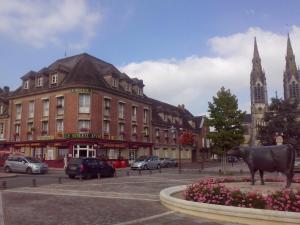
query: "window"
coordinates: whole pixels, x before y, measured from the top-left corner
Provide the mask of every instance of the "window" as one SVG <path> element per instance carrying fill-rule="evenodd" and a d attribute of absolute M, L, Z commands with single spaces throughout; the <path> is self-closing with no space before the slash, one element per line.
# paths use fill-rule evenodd
<path fill-rule="evenodd" d="M 64 124 L 62 119 L 58 119 L 60 120 L 56 120 L 56 131 L 59 132 L 63 132 L 64 130 Z"/>
<path fill-rule="evenodd" d="M 144 136 L 148 137 L 149 135 L 149 128 L 148 127 L 144 127 Z"/>
<path fill-rule="evenodd" d="M 119 106 L 118 110 L 119 114 L 119 118 L 123 119 L 124 117 L 124 112 L 125 104 L 121 102 L 119 102 L 119 103 L 118 107 Z"/>
<path fill-rule="evenodd" d="M 118 80 L 114 79 L 112 81 L 112 85 L 113 87 L 117 87 L 118 86 L 117 81 Z"/>
<path fill-rule="evenodd" d="M 0 115 L 3 115 L 4 113 L 4 107 L 1 103 L 0 108 Z"/>
<path fill-rule="evenodd" d="M 156 137 L 160 137 L 160 134 L 159 129 L 156 129 L 155 134 Z"/>
<path fill-rule="evenodd" d="M 138 95 L 142 95 L 141 96 L 143 95 L 143 91 L 142 88 L 138 88 Z"/>
<path fill-rule="evenodd" d="M 39 87 L 43 85 L 43 77 L 38 77 L 36 81 L 36 86 Z"/>
<path fill-rule="evenodd" d="M 4 123 L 0 123 L 0 139 L 4 139 Z"/>
<path fill-rule="evenodd" d="M 78 126 L 79 132 L 89 132 L 90 130 L 90 121 L 88 120 L 79 120 L 78 122 Z"/>
<path fill-rule="evenodd" d="M 104 116 L 109 116 L 110 114 L 110 99 L 106 98 L 104 98 Z"/>
<path fill-rule="evenodd" d="M 48 121 L 43 121 L 42 124 L 42 135 L 47 135 L 48 133 Z"/>
<path fill-rule="evenodd" d="M 79 113 L 90 113 L 90 94 L 79 94 Z"/>
<path fill-rule="evenodd" d="M 34 113 L 35 105 L 34 101 L 30 101 L 28 107 L 28 118 L 33 118 L 34 117 Z"/>
<path fill-rule="evenodd" d="M 33 127 L 33 123 L 31 122 L 27 124 L 27 139 L 29 140 L 33 140 L 33 132 L 34 128 Z"/>
<path fill-rule="evenodd" d="M 58 76 L 58 74 L 53 74 L 51 77 L 51 84 L 57 84 Z"/>
<path fill-rule="evenodd" d="M 16 124 L 15 127 L 15 132 L 14 136 L 16 141 L 20 141 L 20 124 Z"/>
<path fill-rule="evenodd" d="M 16 119 L 19 120 L 21 119 L 22 107 L 22 105 L 21 104 L 17 104 L 16 107 Z"/>
<path fill-rule="evenodd" d="M 25 89 L 29 89 L 29 81 L 27 80 L 28 81 L 24 81 L 23 89 L 24 88 Z"/>
<path fill-rule="evenodd" d="M 132 140 L 135 141 L 137 140 L 137 127 L 138 126 L 134 125 L 132 127 Z"/>
<path fill-rule="evenodd" d="M 290 97 L 293 98 L 299 97 L 299 88 L 298 83 L 297 85 L 295 81 L 293 81 L 289 86 Z"/>
<path fill-rule="evenodd" d="M 264 93 L 263 86 L 262 86 L 258 83 L 256 87 L 255 88 L 255 100 L 259 101 L 263 101 L 264 99 Z"/>
<path fill-rule="evenodd" d="M 137 119 L 137 106 L 132 106 L 132 121 L 136 121 Z"/>
<path fill-rule="evenodd" d="M 59 115 L 64 114 L 64 96 L 61 96 L 56 98 L 57 104 L 56 103 L 57 110 L 57 114 Z"/>
<path fill-rule="evenodd" d="M 104 120 L 103 128 L 103 132 L 105 133 L 109 133 L 110 131 L 110 122 L 108 120 Z"/>
<path fill-rule="evenodd" d="M 144 114 L 143 119 L 144 123 L 147 123 L 148 121 L 148 112 L 149 110 L 145 108 L 144 109 Z"/>
<path fill-rule="evenodd" d="M 123 140 L 125 136 L 125 128 L 123 127 L 125 127 L 123 123 L 119 123 L 119 128 L 118 126 L 119 134 L 119 135 L 121 138 Z"/>
<path fill-rule="evenodd" d="M 43 103 L 43 116 L 49 116 L 49 99 L 44 99 L 42 103 Z"/>

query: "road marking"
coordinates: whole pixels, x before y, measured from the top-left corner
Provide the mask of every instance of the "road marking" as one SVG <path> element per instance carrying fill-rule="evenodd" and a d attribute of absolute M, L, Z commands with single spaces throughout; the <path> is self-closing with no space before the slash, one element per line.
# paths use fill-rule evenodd
<path fill-rule="evenodd" d="M 113 225 L 127 225 L 139 223 L 144 222 L 150 220 L 152 220 L 158 218 L 163 217 L 167 215 L 169 215 L 175 213 L 174 211 L 170 211 L 163 213 L 147 217 L 142 218 L 129 221 L 125 222 L 123 222 L 115 224 Z"/>
<path fill-rule="evenodd" d="M 148 195 L 144 197 L 141 196 L 141 194 L 120 193 L 114 192 L 116 193 L 110 192 L 101 192 L 93 191 L 63 190 L 42 189 L 34 188 L 19 188 L 21 189 L 16 189 L 6 190 L 5 192 L 15 193 L 36 194 L 51 195 L 64 196 L 83 197 L 100 198 L 119 199 L 134 200 L 147 201 L 151 201 L 155 202 L 160 201 L 158 197 L 158 195 Z"/>
<path fill-rule="evenodd" d="M 4 225 L 4 218 L 3 203 L 2 196 L 2 192 L 0 190 L 0 225 Z"/>

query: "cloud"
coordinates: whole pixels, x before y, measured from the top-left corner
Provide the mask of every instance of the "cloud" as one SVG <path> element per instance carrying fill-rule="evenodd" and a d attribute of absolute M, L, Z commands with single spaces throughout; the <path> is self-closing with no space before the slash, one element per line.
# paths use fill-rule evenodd
<path fill-rule="evenodd" d="M 167 59 L 151 61 L 135 62 L 122 67 L 120 69 L 131 76 L 136 76 L 144 81 L 145 85 L 145 92 L 148 96 L 177 105 L 182 103 L 195 114 L 204 114 L 207 110 L 208 103 L 220 88 L 222 86 L 231 90 L 238 98 L 240 108 L 249 112 L 250 106 L 250 75 L 252 64 L 254 37 L 256 36 L 262 64 L 266 74 L 269 97 L 274 97 L 276 89 L 282 97 L 283 87 L 283 72 L 285 65 L 286 45 L 287 39 L 286 35 L 278 34 L 263 30 L 260 28 L 252 27 L 243 33 L 238 33 L 223 37 L 213 37 L 207 42 L 214 57 L 199 56 L 195 55 L 180 60 L 174 59 Z M 291 29 L 290 35 L 296 59 L 300 59 L 300 28 L 294 25 Z"/>
<path fill-rule="evenodd" d="M 76 46 L 82 48 L 87 46 L 90 40 L 94 35 L 95 26 L 101 21 L 101 14 L 88 6 L 87 1 L 81 0 L 54 0 L 50 1 L 30 0 L 2 0 L 0 3 L 0 32 L 8 37 L 18 41 L 24 42 L 34 47 L 40 48 L 45 46 L 50 43 L 51 44 L 64 46 L 69 44 L 69 47 Z M 71 32 L 73 37 L 77 36 L 79 40 L 74 40 L 74 43 L 63 43 L 62 36 L 70 34 Z"/>

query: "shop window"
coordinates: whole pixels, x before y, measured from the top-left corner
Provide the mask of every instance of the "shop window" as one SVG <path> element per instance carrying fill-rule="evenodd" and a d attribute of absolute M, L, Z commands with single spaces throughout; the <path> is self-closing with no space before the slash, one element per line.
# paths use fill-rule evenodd
<path fill-rule="evenodd" d="M 21 119 L 22 107 L 22 105 L 20 104 L 16 104 L 16 119 L 19 120 Z"/>
<path fill-rule="evenodd" d="M 28 107 L 28 118 L 33 118 L 34 116 L 35 102 L 34 101 L 30 101 Z"/>
<path fill-rule="evenodd" d="M 90 94 L 79 94 L 79 113 L 90 113 Z"/>
<path fill-rule="evenodd" d="M 42 101 L 43 105 L 43 116 L 49 116 L 49 99 L 43 99 L 43 103 Z"/>

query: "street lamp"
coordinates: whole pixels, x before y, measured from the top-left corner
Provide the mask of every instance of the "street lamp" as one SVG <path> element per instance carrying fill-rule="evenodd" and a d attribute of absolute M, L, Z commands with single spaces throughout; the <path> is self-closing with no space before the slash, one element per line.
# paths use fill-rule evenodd
<path fill-rule="evenodd" d="M 181 146 L 182 148 L 180 141 L 180 136 L 179 138 L 178 153 L 178 172 L 181 173 Z M 170 129 L 170 130 L 172 134 L 176 134 L 177 133 L 177 129 L 172 125 Z M 182 130 L 182 128 L 179 129 Z"/>

